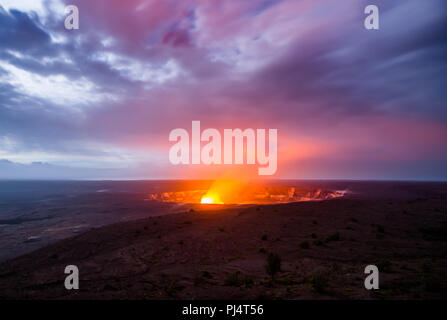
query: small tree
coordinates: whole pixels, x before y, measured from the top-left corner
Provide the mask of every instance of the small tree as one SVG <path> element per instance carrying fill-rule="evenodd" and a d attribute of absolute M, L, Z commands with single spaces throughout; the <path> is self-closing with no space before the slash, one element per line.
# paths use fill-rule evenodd
<path fill-rule="evenodd" d="M 267 262 L 265 266 L 266 273 L 272 277 L 272 281 L 274 280 L 274 276 L 275 276 L 277 272 L 281 271 L 281 259 L 278 254 L 274 253 L 270 253 L 267 258 Z"/>

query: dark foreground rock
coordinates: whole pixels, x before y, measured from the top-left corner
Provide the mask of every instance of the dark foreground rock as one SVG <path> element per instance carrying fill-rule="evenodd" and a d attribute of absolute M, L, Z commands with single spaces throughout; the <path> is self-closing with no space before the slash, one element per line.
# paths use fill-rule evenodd
<path fill-rule="evenodd" d="M 403 185 L 389 187 L 389 192 L 369 192 L 344 198 L 318 202 L 309 202 L 207 211 L 199 208 L 188 212 L 114 224 L 89 231 L 4 263 L 0 265 L 0 299 L 437 299 L 446 297 L 447 251 L 447 189 L 445 185 Z M 364 267 L 370 264 L 378 266 L 380 273 L 380 290 L 370 292 L 364 288 Z M 80 289 L 68 291 L 64 287 L 64 270 L 67 265 L 77 265 L 80 272 Z M 276 253 L 281 259 L 281 269 L 272 277 L 266 273 L 266 261 L 270 253 Z"/>

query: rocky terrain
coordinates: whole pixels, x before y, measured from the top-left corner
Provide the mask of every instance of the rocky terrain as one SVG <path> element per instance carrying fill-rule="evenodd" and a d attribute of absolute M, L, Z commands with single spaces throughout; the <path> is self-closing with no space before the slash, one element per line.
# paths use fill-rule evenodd
<path fill-rule="evenodd" d="M 117 223 L 93 229 L 0 264 L 0 299 L 438 299 L 446 297 L 447 251 L 447 184 L 435 183 L 352 183 L 349 188 L 354 191 L 345 197 L 328 200 L 269 205 L 258 205 L 234 208 L 199 205 L 186 212 Z M 370 264 L 376 265 L 380 272 L 380 289 L 369 291 L 364 288 L 364 268 Z M 77 265 L 80 273 L 80 289 L 68 291 L 64 287 L 64 270 L 67 265 Z M 269 256 L 277 257 L 268 264 Z"/>

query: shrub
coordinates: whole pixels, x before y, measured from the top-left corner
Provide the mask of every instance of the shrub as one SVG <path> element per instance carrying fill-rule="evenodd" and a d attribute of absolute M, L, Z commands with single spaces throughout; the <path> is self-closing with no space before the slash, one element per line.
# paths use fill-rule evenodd
<path fill-rule="evenodd" d="M 382 259 L 376 265 L 379 270 L 379 272 L 388 272 L 390 269 L 391 263 L 390 261 L 386 259 Z"/>
<path fill-rule="evenodd" d="M 329 280 L 326 274 L 322 272 L 318 272 L 313 274 L 311 279 L 311 283 L 312 289 L 318 293 L 325 293 L 327 289 L 328 281 Z"/>
<path fill-rule="evenodd" d="M 330 234 L 326 237 L 325 242 L 335 241 L 339 241 L 340 240 L 340 236 L 339 232 L 335 232 L 335 233 Z"/>
<path fill-rule="evenodd" d="M 225 281 L 225 285 L 230 286 L 240 286 L 241 284 L 240 276 L 240 272 L 238 271 L 229 275 L 228 277 Z"/>
<path fill-rule="evenodd" d="M 211 279 L 213 277 L 210 272 L 209 272 L 205 270 L 200 272 L 200 276 L 204 278 Z"/>
<path fill-rule="evenodd" d="M 244 285 L 245 287 L 249 287 L 254 284 L 254 283 L 253 279 L 249 276 L 243 276 L 240 271 L 237 271 L 233 273 L 229 275 L 229 276 L 225 281 L 225 285 L 228 286 L 235 286 L 239 287 Z"/>
<path fill-rule="evenodd" d="M 309 247 L 309 243 L 306 241 L 304 241 L 299 244 L 300 248 L 304 249 L 308 249 Z"/>
<path fill-rule="evenodd" d="M 270 253 L 267 258 L 267 262 L 265 266 L 266 273 L 272 277 L 272 281 L 274 278 L 275 274 L 281 271 L 281 259 L 277 253 Z"/>
<path fill-rule="evenodd" d="M 208 282 L 207 281 L 206 279 L 210 279 L 213 278 L 213 277 L 210 272 L 206 271 L 200 271 L 199 275 L 198 276 L 194 278 L 194 286 L 199 286 Z"/>
<path fill-rule="evenodd" d="M 194 282 L 193 280 L 194 286 L 199 286 L 207 282 L 206 281 L 203 277 L 197 276 L 199 277 L 194 278 Z"/>

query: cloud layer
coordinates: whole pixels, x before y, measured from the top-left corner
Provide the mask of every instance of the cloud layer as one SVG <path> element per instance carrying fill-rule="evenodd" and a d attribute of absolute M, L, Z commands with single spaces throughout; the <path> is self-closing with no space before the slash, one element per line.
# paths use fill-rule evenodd
<path fill-rule="evenodd" d="M 380 31 L 368 31 L 363 28 L 365 2 L 356 0 L 335 1 L 305 0 L 210 1 L 200 0 L 133 0 L 124 2 L 117 0 L 72 0 L 2 1 L 0 9 L 0 159 L 6 159 L 3 168 L 14 163 L 28 164 L 41 162 L 73 169 L 73 178 L 98 178 L 96 169 L 113 178 L 155 178 L 208 177 L 209 168 L 174 168 L 168 163 L 169 131 L 178 127 L 189 128 L 192 120 L 200 120 L 205 127 L 224 128 L 279 128 L 278 178 L 446 179 L 447 141 L 446 75 L 447 63 L 447 4 L 442 0 L 374 1 L 380 9 Z M 64 30 L 64 8 L 67 3 L 78 5 L 80 12 L 80 30 Z M 7 176 L 0 172 L 0 177 L 14 178 L 13 169 Z"/>

